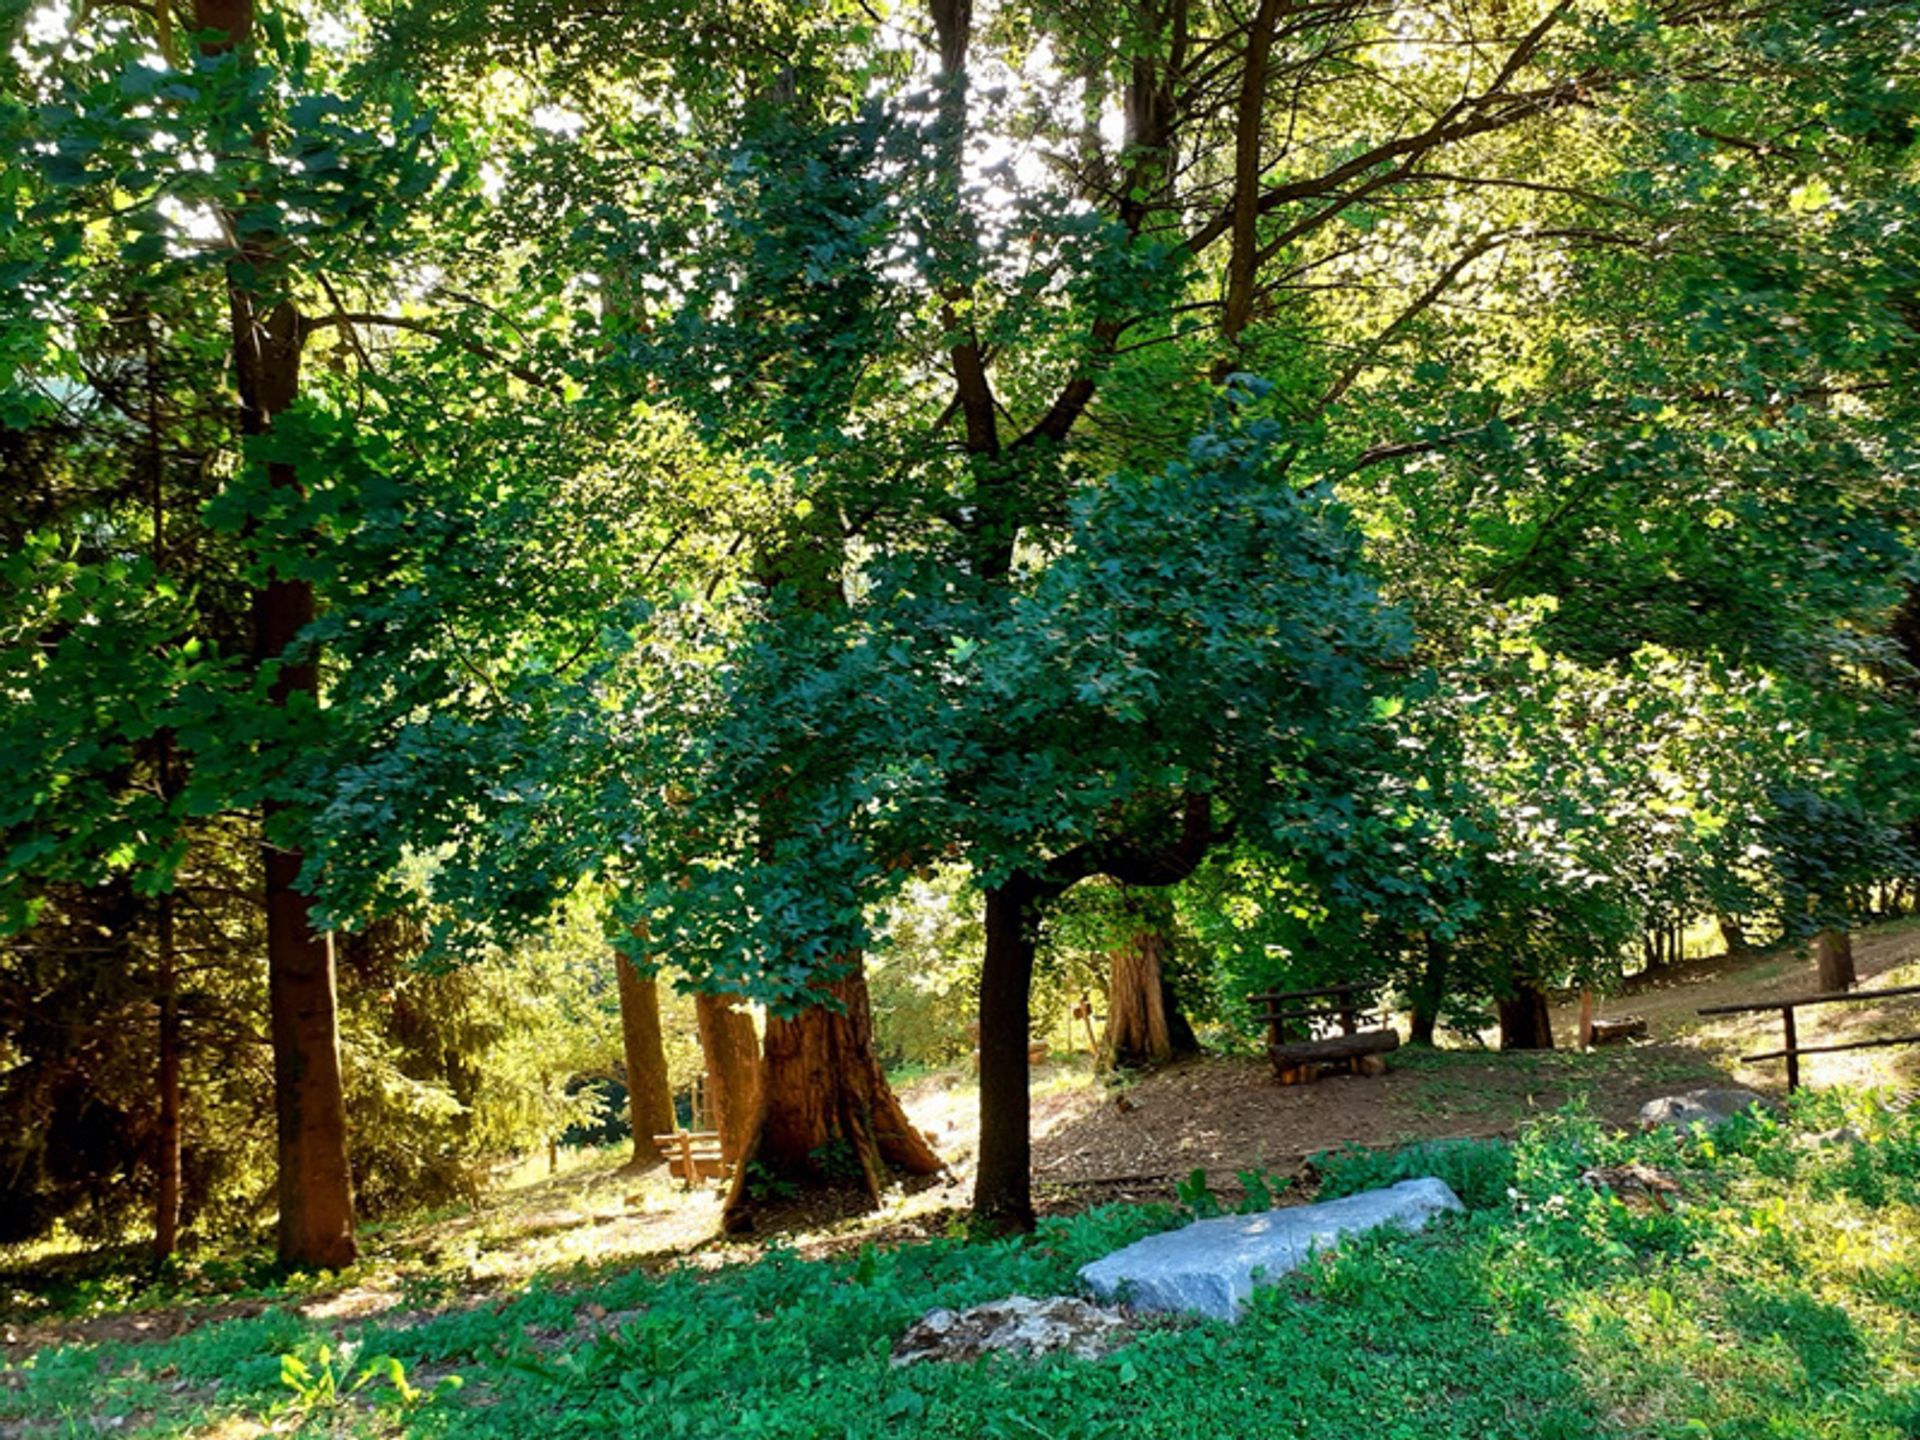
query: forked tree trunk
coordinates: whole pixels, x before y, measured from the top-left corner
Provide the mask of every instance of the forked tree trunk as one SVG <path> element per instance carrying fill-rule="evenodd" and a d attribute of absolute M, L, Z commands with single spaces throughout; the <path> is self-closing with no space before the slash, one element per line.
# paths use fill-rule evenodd
<path fill-rule="evenodd" d="M 1517 985 L 1511 997 L 1496 1000 L 1502 1051 L 1549 1049 L 1554 1048 L 1547 997 L 1541 989 L 1532 985 Z"/>
<path fill-rule="evenodd" d="M 673 1131 L 675 1117 L 662 1038 L 657 981 L 652 975 L 643 976 L 625 955 L 615 955 L 630 1119 L 634 1147 L 629 1169 L 646 1170 L 663 1162 L 652 1137 Z"/>
<path fill-rule="evenodd" d="M 727 995 L 701 992 L 696 995 L 696 1018 L 707 1074 L 707 1095 L 716 1130 L 720 1133 L 723 1158 L 730 1163 L 737 1163 L 750 1135 L 759 1089 L 758 1045 L 751 1016 Z"/>
<path fill-rule="evenodd" d="M 1035 931 L 1044 890 L 1027 876 L 1017 875 L 986 893 L 984 961 L 980 985 L 980 1142 L 973 1205 L 974 1217 L 988 1227 L 1005 1231 L 1030 1230 L 1034 1222 L 1030 1172 L 1031 1150 L 1029 1099 L 1029 1004 L 1036 945 Z"/>
<path fill-rule="evenodd" d="M 1112 952 L 1107 1024 L 1101 1051 L 1102 1067 L 1126 1066 L 1135 1067 L 1164 1063 L 1172 1057 L 1174 1048 L 1163 979 L 1164 934 L 1156 929 L 1145 929 L 1130 935 L 1127 943 Z"/>
<path fill-rule="evenodd" d="M 753 1226 L 754 1190 L 748 1178 L 780 1181 L 808 1189 L 859 1187 L 870 1205 L 878 1205 L 888 1169 L 911 1175 L 934 1175 L 945 1167 L 905 1113 L 873 1051 L 870 999 L 865 976 L 857 960 L 853 974 L 821 988 L 830 1001 L 789 1018 L 771 1016 L 767 1019 L 757 1105 L 723 1215 L 723 1228 L 736 1232 Z"/>
<path fill-rule="evenodd" d="M 1816 955 L 1819 988 L 1823 991 L 1849 991 L 1856 983 L 1856 973 L 1850 933 L 1844 930 L 1827 929 L 1819 932 L 1816 938 Z"/>

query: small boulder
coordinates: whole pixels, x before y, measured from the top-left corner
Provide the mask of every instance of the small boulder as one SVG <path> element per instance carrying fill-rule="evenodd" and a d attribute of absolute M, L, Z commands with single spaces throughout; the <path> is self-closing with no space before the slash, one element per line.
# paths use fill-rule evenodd
<path fill-rule="evenodd" d="M 1837 1146 L 1865 1144 L 1865 1136 L 1850 1123 L 1826 1131 L 1803 1135 L 1797 1139 L 1796 1144 L 1803 1148 L 1823 1149 Z"/>
<path fill-rule="evenodd" d="M 1697 1123 L 1713 1126 L 1745 1113 L 1754 1105 L 1767 1106 L 1766 1097 L 1747 1089 L 1731 1087 L 1699 1089 L 1650 1101 L 1639 1111 L 1639 1124 L 1644 1131 L 1666 1126 L 1686 1129 Z"/>
<path fill-rule="evenodd" d="M 1138 1311 L 1184 1311 L 1233 1321 L 1257 1282 L 1271 1282 L 1308 1261 L 1316 1251 L 1333 1247 L 1344 1236 L 1388 1225 L 1411 1231 L 1422 1229 L 1435 1215 L 1465 1208 L 1443 1180 L 1425 1177 L 1327 1202 L 1199 1221 L 1175 1231 L 1150 1236 L 1081 1268 L 1080 1277 L 1102 1300 L 1123 1296 Z"/>
<path fill-rule="evenodd" d="M 1125 1340 L 1130 1321 L 1124 1311 L 1069 1297 L 1032 1298 L 1017 1296 L 956 1311 L 944 1307 L 930 1311 L 904 1333 L 891 1354 L 895 1367 L 928 1360 L 970 1361 L 995 1352 L 1032 1356 L 1062 1351 L 1080 1358 L 1099 1358 Z"/>

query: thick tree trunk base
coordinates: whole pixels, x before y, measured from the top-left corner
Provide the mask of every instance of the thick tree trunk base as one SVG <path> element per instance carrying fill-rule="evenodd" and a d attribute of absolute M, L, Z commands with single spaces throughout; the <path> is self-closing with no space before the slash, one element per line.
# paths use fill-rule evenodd
<path fill-rule="evenodd" d="M 1554 1049 L 1547 996 L 1535 986 L 1518 987 L 1513 997 L 1496 1001 L 1500 1031 L 1500 1048 L 1504 1051 Z"/>
<path fill-rule="evenodd" d="M 1100 1068 L 1141 1068 L 1168 1063 L 1176 1053 L 1162 964 L 1165 939 L 1158 931 L 1144 930 L 1130 937 L 1128 944 L 1112 953 L 1107 1022 L 1100 1055 Z"/>
<path fill-rule="evenodd" d="M 811 1214 L 826 1200 L 837 1209 L 870 1210 L 878 1206 L 889 1172 L 920 1178 L 944 1172 L 944 1164 L 904 1111 L 873 1051 L 870 1001 L 864 974 L 856 972 L 821 989 L 831 1002 L 789 1018 L 769 1017 L 763 1048 L 759 1105 L 721 1219 L 729 1234 L 752 1229 L 794 1203 Z"/>
<path fill-rule="evenodd" d="M 309 901 L 294 888 L 301 857 L 269 847 L 266 851 L 270 1021 L 274 1055 L 278 1141 L 279 1259 L 288 1268 L 340 1270 L 356 1259 L 351 1177 L 348 1160 L 344 1092 L 339 1050 L 334 955 L 330 938 L 310 925 Z"/>
<path fill-rule="evenodd" d="M 1816 937 L 1816 957 L 1819 989 L 1824 992 L 1850 991 L 1854 986 L 1857 978 L 1850 933 L 1838 930 L 1823 930 Z"/>

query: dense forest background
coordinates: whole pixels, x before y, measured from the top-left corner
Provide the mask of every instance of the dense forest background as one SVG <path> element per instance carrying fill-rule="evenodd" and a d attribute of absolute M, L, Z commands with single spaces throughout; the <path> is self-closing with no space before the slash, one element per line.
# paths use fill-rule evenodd
<path fill-rule="evenodd" d="M 350 1260 L 354 1218 L 444 1202 L 575 1127 L 684 1122 L 695 1077 L 739 1167 L 729 1221 L 748 1224 L 775 1182 L 864 1194 L 941 1161 L 901 1114 L 886 1069 L 979 1057 L 982 1127 L 974 1206 L 987 1224 L 1029 1224 L 1028 1045 L 1091 994 L 1120 1062 L 1250 1038 L 1249 989 L 1357 978 L 1407 1011 L 1415 1040 L 1548 1045 L 1547 994 L 1674 963 L 1688 933 L 1809 947 L 1825 987 L 1849 985 L 1848 929 L 1915 904 L 1920 648 L 1916 7 L 1901 0 L 1179 0 L 668 5 L 15 3 L 0 69 L 0 1239 L 226 1240 L 272 1221 L 288 1263 Z"/>

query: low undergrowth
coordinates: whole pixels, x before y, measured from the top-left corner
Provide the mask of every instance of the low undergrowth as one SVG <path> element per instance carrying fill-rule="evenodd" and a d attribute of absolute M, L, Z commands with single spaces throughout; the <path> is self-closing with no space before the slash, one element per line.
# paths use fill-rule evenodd
<path fill-rule="evenodd" d="M 332 1328 L 277 1309 L 155 1344 L 56 1348 L 0 1374 L 0 1433 L 243 1434 L 256 1425 L 343 1433 L 528 1437 L 992 1437 L 996 1440 L 1262 1436 L 1562 1440 L 1599 1435 L 1726 1440 L 1910 1440 L 1920 1433 L 1920 1119 L 1863 1094 L 1805 1097 L 1785 1121 L 1762 1115 L 1689 1135 L 1618 1136 L 1576 1111 L 1539 1122 L 1515 1145 L 1384 1159 L 1326 1158 L 1329 1192 L 1452 1167 L 1472 1208 L 1419 1236 L 1379 1235 L 1352 1242 L 1257 1296 L 1242 1323 L 1152 1326 L 1107 1359 L 892 1368 L 888 1351 L 902 1330 L 929 1307 L 1070 1290 L 1079 1264 L 1180 1217 L 1175 1207 L 1113 1207 L 1050 1223 L 1025 1242 L 934 1241 L 818 1262 L 781 1252 L 720 1272 L 629 1273 L 567 1288 L 544 1282 L 485 1307 Z M 1671 1179 L 1681 1194 L 1615 1193 L 1586 1175 L 1629 1172 Z"/>

